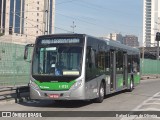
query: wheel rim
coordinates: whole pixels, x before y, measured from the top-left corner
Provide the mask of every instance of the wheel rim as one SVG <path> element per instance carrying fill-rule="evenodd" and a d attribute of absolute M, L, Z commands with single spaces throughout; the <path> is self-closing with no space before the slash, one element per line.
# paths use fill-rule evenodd
<path fill-rule="evenodd" d="M 131 81 L 130 86 L 131 90 L 133 87 L 133 82 Z"/>
<path fill-rule="evenodd" d="M 103 97 L 104 97 L 104 90 L 103 85 L 100 90 L 100 96 Z"/>

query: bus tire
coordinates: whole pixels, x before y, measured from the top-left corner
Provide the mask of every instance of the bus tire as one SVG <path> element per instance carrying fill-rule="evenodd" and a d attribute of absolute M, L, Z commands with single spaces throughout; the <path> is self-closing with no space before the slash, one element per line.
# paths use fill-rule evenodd
<path fill-rule="evenodd" d="M 131 77 L 130 82 L 130 83 L 129 87 L 128 92 L 132 92 L 134 88 L 133 77 Z"/>
<path fill-rule="evenodd" d="M 104 99 L 105 91 L 105 87 L 103 82 L 101 82 L 99 89 L 99 93 L 98 98 L 94 99 L 94 102 L 98 103 L 102 103 Z"/>

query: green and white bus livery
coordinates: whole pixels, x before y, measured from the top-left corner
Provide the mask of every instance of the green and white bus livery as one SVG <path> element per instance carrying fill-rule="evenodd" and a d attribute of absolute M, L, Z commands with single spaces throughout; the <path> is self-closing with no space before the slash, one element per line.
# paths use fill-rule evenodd
<path fill-rule="evenodd" d="M 34 45 L 33 56 L 31 62 L 31 74 L 29 86 L 30 86 L 30 95 L 31 99 L 41 99 L 64 100 L 90 100 L 92 99 L 99 103 L 103 101 L 105 95 L 117 92 L 123 90 L 127 90 L 132 91 L 135 86 L 140 83 L 140 63 L 139 50 L 119 43 L 111 40 L 103 40 L 98 38 L 83 34 L 55 34 L 51 35 L 38 36 Z M 28 45 L 27 44 L 24 57 L 27 58 Z"/>

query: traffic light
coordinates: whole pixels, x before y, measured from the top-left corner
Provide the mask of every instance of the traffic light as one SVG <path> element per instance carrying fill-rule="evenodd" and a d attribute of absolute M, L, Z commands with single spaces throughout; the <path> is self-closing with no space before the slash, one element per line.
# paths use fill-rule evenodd
<path fill-rule="evenodd" d="M 156 35 L 156 41 L 160 41 L 160 32 L 157 32 Z"/>

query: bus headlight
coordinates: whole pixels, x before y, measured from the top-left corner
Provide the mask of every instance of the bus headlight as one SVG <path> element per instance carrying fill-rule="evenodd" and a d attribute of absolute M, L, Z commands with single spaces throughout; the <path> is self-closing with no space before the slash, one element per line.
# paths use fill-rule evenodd
<path fill-rule="evenodd" d="M 30 80 L 30 85 L 29 83 L 30 87 L 31 87 L 35 89 L 36 89 L 40 88 L 38 86 L 34 81 Z"/>
<path fill-rule="evenodd" d="M 77 81 L 72 85 L 70 89 L 76 89 L 82 85 L 82 80 L 79 80 Z"/>

